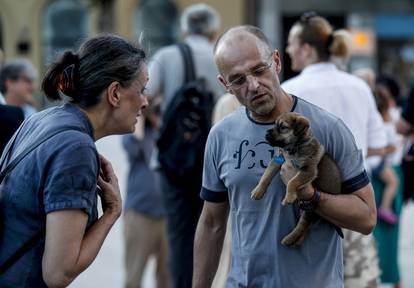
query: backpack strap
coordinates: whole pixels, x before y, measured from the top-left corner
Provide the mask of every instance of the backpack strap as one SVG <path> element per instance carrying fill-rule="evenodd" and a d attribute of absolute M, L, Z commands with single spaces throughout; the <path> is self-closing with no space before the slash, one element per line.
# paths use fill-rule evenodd
<path fill-rule="evenodd" d="M 179 43 L 178 46 L 180 52 L 182 56 L 184 63 L 184 71 L 185 76 L 184 79 L 184 83 L 190 82 L 196 80 L 196 77 L 194 63 L 193 59 L 192 52 L 188 44 L 184 43 Z"/>
<path fill-rule="evenodd" d="M 7 166 L 0 174 L 0 185 L 4 179 L 16 166 L 16 165 L 30 153 L 43 143 L 49 139 L 62 132 L 70 130 L 74 130 L 82 132 L 84 131 L 80 128 L 75 126 L 69 126 L 61 127 L 58 129 L 46 134 L 45 136 L 38 141 L 27 147 L 11 162 Z M 4 274 L 4 273 L 25 254 L 41 239 L 44 237 L 46 228 L 43 227 L 38 231 L 28 240 L 20 247 L 8 258 L 0 265 L 0 275 Z M 14 146 L 17 136 L 21 129 L 21 127 L 15 134 L 13 138 L 12 143 L 9 147 L 9 149 L 5 154 L 11 153 L 12 147 Z M 9 157 L 5 157 L 2 162 L 6 161 L 5 159 Z"/>

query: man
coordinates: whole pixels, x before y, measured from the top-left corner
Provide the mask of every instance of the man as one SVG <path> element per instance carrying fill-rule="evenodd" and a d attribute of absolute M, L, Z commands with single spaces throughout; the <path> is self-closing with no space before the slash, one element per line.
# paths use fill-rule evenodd
<path fill-rule="evenodd" d="M 19 107 L 23 109 L 25 118 L 36 112 L 35 108 L 32 105 L 33 100 L 33 95 L 37 88 L 36 85 L 37 72 L 31 63 L 25 59 L 16 59 L 5 64 L 0 71 L 0 91 L 3 95 L 7 104 L 10 105 Z"/>
<path fill-rule="evenodd" d="M 190 188 L 171 182 L 161 168 L 161 180 L 167 216 L 167 225 L 169 245 L 169 262 L 173 286 L 181 288 L 191 287 L 192 275 L 193 245 L 195 230 L 203 203 L 199 197 L 200 185 L 196 188 Z M 196 4 L 185 9 L 181 17 L 181 30 L 185 38 L 184 42 L 189 46 L 192 53 L 196 76 L 206 80 L 207 89 L 212 92 L 216 100 L 224 91 L 216 79 L 217 71 L 213 58 L 213 44 L 216 38 L 220 20 L 216 11 L 208 5 L 202 4 Z M 163 114 L 171 102 L 175 93 L 180 89 L 184 81 L 184 62 L 177 45 L 173 45 L 161 49 L 154 55 L 149 68 L 150 79 L 147 87 L 149 95 L 161 95 L 163 99 L 161 110 Z"/>
<path fill-rule="evenodd" d="M 338 69 L 332 61 L 333 57 L 345 58 L 349 54 L 350 46 L 346 44 L 343 30 L 334 31 L 327 20 L 315 14 L 304 14 L 301 19 L 294 24 L 289 32 L 287 51 L 292 61 L 292 69 L 301 73 L 297 76 L 284 82 L 281 86 L 284 90 L 324 109 L 338 117 L 347 125 L 355 137 L 357 145 L 362 150 L 364 157 L 374 153 L 382 153 L 383 148 L 388 144 L 382 120 L 377 110 L 374 98 L 368 85 L 356 77 Z M 345 287 L 356 288 L 375 287 L 380 272 L 375 244 L 372 235 L 365 236 L 353 231 L 344 230 L 345 234 L 344 242 L 345 278 Z"/>
<path fill-rule="evenodd" d="M 230 213 L 232 228 L 232 254 L 231 269 L 227 283 L 227 287 L 343 287 L 342 255 L 341 240 L 332 224 L 368 234 L 376 224 L 376 212 L 372 189 L 363 166 L 362 152 L 356 147 L 353 137 L 342 121 L 321 109 L 283 91 L 280 86 L 278 75 L 282 68 L 279 51 L 271 49 L 268 40 L 257 27 L 243 26 L 228 30 L 217 43 L 215 50 L 215 60 L 220 72 L 218 79 L 227 88 L 228 92 L 234 94 L 243 106 L 214 126 L 210 133 L 206 147 L 201 196 L 205 201 L 196 234 L 194 268 L 194 287 L 209 287 L 216 271 L 228 216 Z M 272 127 L 277 116 L 289 111 L 300 113 L 310 119 L 313 134 L 333 157 L 340 169 L 343 177 L 343 189 L 350 194 L 332 195 L 315 190 L 310 184 L 298 192 L 302 209 L 309 204 L 323 218 L 312 229 L 302 245 L 296 248 L 282 246 L 280 241 L 295 226 L 299 216 L 298 205 L 281 206 L 286 187 L 281 180 L 288 181 L 294 172 L 291 163 L 282 166 L 281 177 L 276 175 L 265 197 L 259 201 L 252 201 L 249 195 L 258 182 L 267 164 L 276 154 L 277 148 L 269 146 L 265 140 L 266 130 Z M 314 195 L 320 195 L 319 202 Z"/>

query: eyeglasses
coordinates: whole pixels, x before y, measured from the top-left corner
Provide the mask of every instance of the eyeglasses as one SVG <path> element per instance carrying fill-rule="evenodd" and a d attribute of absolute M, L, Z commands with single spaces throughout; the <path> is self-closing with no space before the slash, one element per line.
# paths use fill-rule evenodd
<path fill-rule="evenodd" d="M 229 82 L 226 86 L 228 88 L 238 89 L 245 85 L 247 82 L 247 76 L 251 76 L 257 78 L 262 76 L 269 70 L 272 65 L 274 61 L 271 61 L 271 62 L 258 67 L 255 69 L 239 76 L 235 79 Z"/>

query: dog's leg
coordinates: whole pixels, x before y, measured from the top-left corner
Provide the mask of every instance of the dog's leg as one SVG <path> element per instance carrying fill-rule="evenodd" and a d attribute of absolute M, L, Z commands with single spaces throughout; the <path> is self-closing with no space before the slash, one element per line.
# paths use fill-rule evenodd
<path fill-rule="evenodd" d="M 293 203 L 297 198 L 297 191 L 301 188 L 315 180 L 317 176 L 317 170 L 316 168 L 314 169 L 308 169 L 305 171 L 300 171 L 289 181 L 287 185 L 286 194 L 283 200 L 282 201 L 282 205 L 285 205 Z"/>
<path fill-rule="evenodd" d="M 266 192 L 268 187 L 270 184 L 274 176 L 277 174 L 281 167 L 281 165 L 271 160 L 268 165 L 258 184 L 255 188 L 251 193 L 251 198 L 255 200 L 258 200 L 262 198 Z"/>
<path fill-rule="evenodd" d="M 286 246 L 299 246 L 304 240 L 313 222 L 314 223 L 316 219 L 314 213 L 302 212 L 299 221 L 294 229 L 287 235 L 282 239 L 281 243 Z"/>

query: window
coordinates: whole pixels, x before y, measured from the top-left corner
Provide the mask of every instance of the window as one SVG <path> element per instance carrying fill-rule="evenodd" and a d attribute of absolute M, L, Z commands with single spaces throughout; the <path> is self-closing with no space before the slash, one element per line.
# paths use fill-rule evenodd
<path fill-rule="evenodd" d="M 149 55 L 152 55 L 155 51 L 161 47 L 174 43 L 178 37 L 178 28 L 177 9 L 174 3 L 169 0 L 141 0 L 138 8 L 135 12 L 134 19 L 134 29 L 137 40 L 143 32 L 143 47 Z"/>
<path fill-rule="evenodd" d="M 43 63 L 47 65 L 54 60 L 56 55 L 67 49 L 77 49 L 80 42 L 89 35 L 90 27 L 88 11 L 84 5 L 84 1 L 78 0 L 56 0 L 48 3 L 45 8 L 43 16 L 43 50 Z"/>

